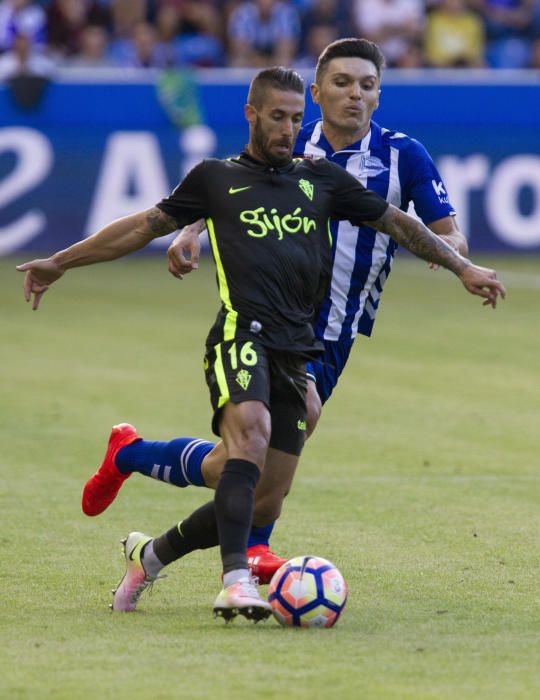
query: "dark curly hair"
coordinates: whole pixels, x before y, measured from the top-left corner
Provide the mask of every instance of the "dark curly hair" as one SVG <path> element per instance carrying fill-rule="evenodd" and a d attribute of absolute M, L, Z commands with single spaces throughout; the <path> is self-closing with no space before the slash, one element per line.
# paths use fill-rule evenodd
<path fill-rule="evenodd" d="M 377 44 L 362 38 L 344 38 L 335 41 L 328 45 L 323 51 L 319 57 L 316 68 L 315 81 L 319 85 L 330 61 L 337 58 L 361 58 L 370 61 L 375 65 L 379 79 L 385 64 L 385 58 Z"/>

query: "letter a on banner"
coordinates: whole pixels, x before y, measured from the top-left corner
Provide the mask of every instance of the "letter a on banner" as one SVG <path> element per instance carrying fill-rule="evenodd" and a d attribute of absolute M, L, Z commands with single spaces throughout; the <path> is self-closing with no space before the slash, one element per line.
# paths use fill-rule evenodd
<path fill-rule="evenodd" d="M 84 234 L 89 236 L 105 226 L 113 220 L 151 207 L 169 192 L 169 186 L 161 155 L 158 140 L 151 132 L 115 132 L 108 139 L 102 166 Z"/>

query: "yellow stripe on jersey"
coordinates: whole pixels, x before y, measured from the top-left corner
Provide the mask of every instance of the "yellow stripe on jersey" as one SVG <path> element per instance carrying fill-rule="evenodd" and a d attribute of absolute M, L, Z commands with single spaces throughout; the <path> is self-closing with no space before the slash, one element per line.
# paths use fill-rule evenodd
<path fill-rule="evenodd" d="M 224 327 L 224 339 L 225 341 L 234 339 L 235 335 L 238 315 L 236 310 L 234 310 L 231 303 L 229 290 L 225 273 L 221 260 L 216 237 L 213 219 L 207 218 L 206 222 L 217 270 L 220 299 L 224 305 L 227 311 Z"/>
<path fill-rule="evenodd" d="M 331 220 L 329 219 L 327 219 L 327 226 L 329 240 L 330 246 L 331 248 L 333 244 L 333 242 L 331 230 Z"/>
<path fill-rule="evenodd" d="M 220 393 L 220 396 L 218 400 L 218 408 L 220 408 L 230 401 L 230 396 L 224 370 L 221 348 L 221 344 L 218 344 L 215 349 L 216 358 L 214 368 L 215 373 Z"/>

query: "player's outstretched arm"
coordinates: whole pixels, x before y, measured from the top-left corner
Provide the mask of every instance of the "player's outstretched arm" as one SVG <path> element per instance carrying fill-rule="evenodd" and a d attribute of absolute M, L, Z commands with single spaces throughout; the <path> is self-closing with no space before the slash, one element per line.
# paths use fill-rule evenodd
<path fill-rule="evenodd" d="M 485 299 L 484 305 L 489 305 L 495 308 L 498 296 L 505 298 L 507 292 L 501 282 L 497 280 L 495 271 L 489 269 L 476 266 L 469 260 L 462 256 L 440 237 L 432 233 L 424 224 L 395 207 L 390 205 L 381 218 L 368 224 L 379 230 L 388 234 L 401 245 L 409 250 L 418 257 L 446 268 L 458 276 L 468 291 Z"/>
<path fill-rule="evenodd" d="M 61 277 L 68 269 L 116 259 L 142 248 L 155 238 L 173 232 L 177 227 L 176 220 L 155 207 L 147 210 L 116 220 L 88 238 L 54 254 L 50 258 L 33 260 L 17 266 L 17 270 L 26 273 L 23 287 L 25 300 L 29 302 L 33 298 L 32 310 L 37 309 L 43 295 L 53 283 Z"/>
<path fill-rule="evenodd" d="M 201 232 L 205 230 L 206 226 L 206 220 L 202 219 L 194 223 L 184 227 L 169 247 L 167 251 L 168 267 L 169 272 L 175 277 L 179 279 L 183 279 L 183 275 L 187 274 L 193 270 L 198 268 L 200 251 L 201 246 L 199 236 Z"/>

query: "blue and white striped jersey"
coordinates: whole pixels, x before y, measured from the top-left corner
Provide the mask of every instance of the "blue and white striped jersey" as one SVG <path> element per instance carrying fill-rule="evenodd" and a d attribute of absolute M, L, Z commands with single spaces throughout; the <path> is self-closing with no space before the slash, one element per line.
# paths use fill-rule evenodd
<path fill-rule="evenodd" d="M 407 212 L 411 201 L 418 216 L 427 224 L 444 217 L 455 214 L 439 174 L 430 156 L 422 144 L 402 133 L 384 129 L 372 121 L 370 131 L 363 139 L 340 151 L 334 151 L 322 132 L 322 120 L 317 120 L 304 126 L 299 133 L 294 150 L 296 155 L 311 158 L 324 157 L 340 165 L 356 177 L 367 188 L 376 192 L 392 204 Z M 389 236 L 367 226 L 357 227 L 346 221 L 332 221 L 331 226 L 333 242 L 333 267 L 331 284 L 322 305 L 315 329 L 318 338 L 333 341 L 349 338 L 353 340 L 357 333 L 370 336 L 385 282 L 391 270 L 396 244 Z"/>

